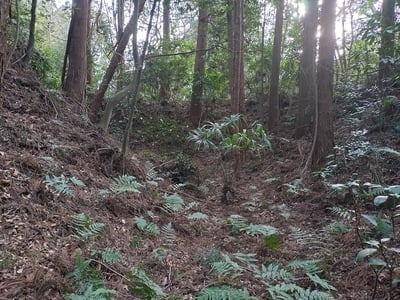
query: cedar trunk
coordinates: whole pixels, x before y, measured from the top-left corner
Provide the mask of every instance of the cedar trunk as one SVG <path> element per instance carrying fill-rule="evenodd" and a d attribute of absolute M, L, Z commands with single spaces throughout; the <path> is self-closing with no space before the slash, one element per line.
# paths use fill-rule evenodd
<path fill-rule="evenodd" d="M 194 128 L 198 126 L 201 120 L 202 109 L 203 85 L 204 78 L 205 72 L 206 54 L 207 42 L 208 20 L 209 15 L 207 7 L 200 7 L 199 10 L 198 28 L 196 52 L 194 70 L 194 75 L 193 79 L 191 100 L 189 116 L 191 125 Z"/>
<path fill-rule="evenodd" d="M 88 32 L 89 10 L 89 0 L 74 0 L 72 6 L 73 8 L 69 32 L 70 43 L 66 53 L 67 61 L 67 74 L 63 84 L 63 89 L 71 99 L 82 105 L 82 109 L 86 109 L 85 96 L 85 92 L 87 76 L 87 44 Z"/>
<path fill-rule="evenodd" d="M 334 143 L 333 120 L 333 88 L 334 70 L 335 38 L 335 22 L 336 0 L 324 0 L 321 9 L 321 15 L 320 20 L 321 32 L 319 46 L 319 58 L 317 70 L 318 100 L 318 113 L 315 140 L 315 144 L 312 151 L 311 169 L 315 170 L 321 168 L 324 164 L 328 155 L 333 152 Z"/>
<path fill-rule="evenodd" d="M 10 0 L 2 0 L 0 3 L 0 91 L 2 87 L 2 85 L 3 77 L 7 67 L 7 42 L 7 38 L 6 34 L 7 30 L 7 21 L 10 3 Z"/>
<path fill-rule="evenodd" d="M 275 130 L 279 123 L 280 112 L 279 107 L 279 77 L 280 73 L 281 51 L 283 24 L 284 0 L 279 0 L 276 12 L 274 39 L 272 54 L 271 76 L 270 81 L 270 87 L 268 111 L 268 127 L 271 131 Z"/>
<path fill-rule="evenodd" d="M 302 53 L 300 58 L 299 81 L 299 95 L 296 118 L 295 129 L 295 137 L 298 138 L 303 136 L 307 133 L 311 131 L 312 120 L 314 119 L 315 113 L 315 88 L 316 54 L 316 39 L 318 20 L 318 0 L 309 0 L 307 8 L 303 21 Z"/>

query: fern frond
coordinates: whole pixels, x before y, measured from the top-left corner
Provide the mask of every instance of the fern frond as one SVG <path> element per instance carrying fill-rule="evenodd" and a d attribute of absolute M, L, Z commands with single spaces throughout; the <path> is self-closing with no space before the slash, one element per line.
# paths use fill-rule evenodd
<path fill-rule="evenodd" d="M 152 235 L 156 235 L 160 234 L 160 230 L 157 224 L 151 222 L 147 222 L 143 217 L 136 217 L 138 216 L 134 217 L 135 223 L 139 230 L 149 233 Z"/>
<path fill-rule="evenodd" d="M 60 176 L 52 176 L 46 175 L 45 177 L 44 184 L 45 182 L 46 186 L 50 186 L 53 187 L 58 194 L 64 194 L 69 196 L 73 196 L 73 192 L 69 185 L 69 178 L 65 177 L 63 174 Z"/>
<path fill-rule="evenodd" d="M 167 248 L 163 247 L 158 247 L 152 251 L 152 258 L 153 258 L 161 262 L 164 261 L 168 254 L 169 250 Z"/>
<path fill-rule="evenodd" d="M 283 283 L 268 288 L 268 291 L 271 296 L 273 300 L 277 299 L 282 300 L 292 300 L 297 299 L 301 300 L 306 299 L 310 299 L 307 297 L 303 297 L 306 293 L 305 289 L 293 283 Z M 293 293 L 294 294 L 298 295 L 298 297 L 292 297 Z"/>
<path fill-rule="evenodd" d="M 196 213 L 191 214 L 187 216 L 187 219 L 192 220 L 205 220 L 209 218 L 210 217 L 206 214 L 200 212 L 196 212 Z"/>
<path fill-rule="evenodd" d="M 177 194 L 173 194 L 171 195 L 166 195 L 163 197 L 165 202 L 164 206 L 168 211 L 177 212 L 178 212 L 184 209 L 184 201 L 181 196 L 180 196 Z"/>
<path fill-rule="evenodd" d="M 306 232 L 302 229 L 297 227 L 291 226 L 290 225 L 291 235 L 298 243 L 307 247 L 307 249 L 310 249 L 328 251 L 329 249 L 329 244 L 324 241 L 320 236 Z"/>
<path fill-rule="evenodd" d="M 199 291 L 195 297 L 196 300 L 257 300 L 257 298 L 250 295 L 247 289 L 243 288 L 244 289 L 239 289 L 228 286 L 216 286 L 214 287 L 208 287 L 204 288 L 200 291 Z"/>
<path fill-rule="evenodd" d="M 275 227 L 267 225 L 257 224 L 250 224 L 240 229 L 240 232 L 244 232 L 252 236 L 258 236 L 260 235 L 265 237 L 273 235 L 277 233 L 278 233 L 278 231 Z"/>
<path fill-rule="evenodd" d="M 346 209 L 347 208 L 335 207 L 331 207 L 327 209 L 331 210 L 330 211 L 342 218 L 345 219 L 353 221 L 355 220 L 354 214 L 355 214 L 354 210 Z"/>
<path fill-rule="evenodd" d="M 125 175 L 120 175 L 119 177 L 114 179 L 112 184 L 111 185 L 110 189 L 112 192 L 120 194 L 121 193 L 127 192 L 131 192 L 140 193 L 139 188 L 143 187 L 142 186 L 141 184 L 137 182 L 135 177 L 133 176 L 128 175 L 124 174 Z"/>
<path fill-rule="evenodd" d="M 84 187 L 85 185 L 85 183 L 79 179 L 74 176 L 70 178 L 70 181 L 75 185 L 80 187 Z"/>
<path fill-rule="evenodd" d="M 74 229 L 78 238 L 84 240 L 85 240 L 93 236 L 97 235 L 104 229 L 105 225 L 106 224 L 100 223 L 93 223 L 89 217 L 85 214 L 83 213 L 79 213 L 81 214 L 76 214 L 72 216 Z"/>
<path fill-rule="evenodd" d="M 329 283 L 326 279 L 321 278 L 316 274 L 310 274 L 308 273 L 306 274 L 314 284 L 328 290 L 336 290 L 336 288 Z"/>
<path fill-rule="evenodd" d="M 164 238 L 164 245 L 169 248 L 172 247 L 176 237 L 175 236 L 175 231 L 171 223 L 169 223 L 161 227 L 161 232 Z"/>
<path fill-rule="evenodd" d="M 130 275 L 130 279 L 128 283 L 128 288 L 131 293 L 136 296 L 140 299 L 150 300 L 155 299 L 161 296 L 164 296 L 164 293 L 161 287 L 148 277 L 144 270 L 138 269 L 134 269 Z"/>
<path fill-rule="evenodd" d="M 246 227 L 247 226 L 247 222 L 248 220 L 246 218 L 239 215 L 232 215 L 227 218 L 226 223 L 232 227 L 232 232 L 233 234 L 237 234 L 240 233 L 241 229 Z"/>
<path fill-rule="evenodd" d="M 223 253 L 221 253 L 222 257 L 223 257 L 224 261 L 220 261 L 212 263 L 212 269 L 221 276 L 224 277 L 228 276 L 232 278 L 235 278 L 241 275 L 241 274 L 244 270 L 240 265 L 235 262 L 231 260 L 229 256 Z"/>
<path fill-rule="evenodd" d="M 288 267 L 289 267 L 292 269 L 300 269 L 304 271 L 306 273 L 312 274 L 316 274 L 322 272 L 322 271 L 319 265 L 321 262 L 321 260 L 315 259 L 311 260 L 294 260 L 288 263 Z"/>
<path fill-rule="evenodd" d="M 114 263 L 120 262 L 123 260 L 123 256 L 121 252 L 119 250 L 112 248 L 105 248 L 101 253 L 102 260 L 107 263 L 113 264 Z"/>
<path fill-rule="evenodd" d="M 294 278 L 293 274 L 285 269 L 278 263 L 271 263 L 268 265 L 263 264 L 260 271 L 259 269 L 256 273 L 256 277 L 259 278 L 270 280 L 282 280 L 286 281 L 289 280 L 293 280 Z"/>
<path fill-rule="evenodd" d="M 231 256 L 242 263 L 244 263 L 248 268 L 252 270 L 256 270 L 257 268 L 258 259 L 255 257 L 258 256 L 254 253 L 235 253 Z"/>

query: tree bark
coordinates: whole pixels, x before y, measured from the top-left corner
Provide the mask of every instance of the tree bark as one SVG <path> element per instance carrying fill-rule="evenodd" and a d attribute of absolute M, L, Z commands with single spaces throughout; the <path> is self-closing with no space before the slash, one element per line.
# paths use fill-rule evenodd
<path fill-rule="evenodd" d="M 7 22 L 9 11 L 10 4 L 11 0 L 2 0 L 0 4 L 0 90 L 1 92 L 3 82 L 3 78 L 4 74 L 6 71 L 8 58 L 7 57 L 7 34 L 6 36 L 7 30 Z"/>
<path fill-rule="evenodd" d="M 170 81 L 168 71 L 168 60 L 169 60 L 167 55 L 170 51 L 170 22 L 171 0 L 163 0 L 163 25 L 162 48 L 162 55 L 166 55 L 164 59 L 165 64 L 163 68 L 161 68 L 161 72 L 159 76 L 160 82 L 159 101 L 162 102 L 164 101 L 167 102 L 170 100 L 171 94 L 170 85 Z"/>
<path fill-rule="evenodd" d="M 277 6 L 276 12 L 275 27 L 273 47 L 272 54 L 271 75 L 270 82 L 269 103 L 268 108 L 268 127 L 270 131 L 274 131 L 278 125 L 280 117 L 279 102 L 279 77 L 280 73 L 281 51 L 283 24 L 284 0 L 279 0 Z"/>
<path fill-rule="evenodd" d="M 306 9 L 306 13 L 303 20 L 302 52 L 300 57 L 299 80 L 299 95 L 295 126 L 295 137 L 299 138 L 311 131 L 312 122 L 315 117 L 315 93 L 316 85 L 315 87 L 316 57 L 316 38 L 318 22 L 318 0 L 310 0 Z"/>
<path fill-rule="evenodd" d="M 333 152 L 334 143 L 333 120 L 333 89 L 334 67 L 334 59 L 336 42 L 335 35 L 336 0 L 324 0 L 322 4 L 320 21 L 321 31 L 319 42 L 319 58 L 317 70 L 317 76 L 318 94 L 317 105 L 318 113 L 316 130 L 315 135 L 315 144 L 312 150 L 311 169 L 316 170 L 322 167 L 326 161 L 327 156 Z"/>
<path fill-rule="evenodd" d="M 387 87 L 389 79 L 393 76 L 392 64 L 389 59 L 393 58 L 395 54 L 395 32 L 394 28 L 395 24 L 395 10 L 396 0 L 383 0 L 382 6 L 381 29 L 381 46 L 379 55 L 380 60 L 379 65 L 379 76 L 380 82 L 382 87 Z"/>
<path fill-rule="evenodd" d="M 243 113 L 244 109 L 244 100 L 245 96 L 244 89 L 244 56 L 243 52 L 244 46 L 244 0 L 233 0 L 228 2 L 228 44 L 230 52 L 230 86 L 231 108 L 232 113 L 235 114 Z"/>
<path fill-rule="evenodd" d="M 208 22 L 209 14 L 207 6 L 200 6 L 199 8 L 198 27 L 197 40 L 193 79 L 191 100 L 189 116 L 191 126 L 194 128 L 198 127 L 201 120 L 202 108 L 203 84 L 205 72 L 207 40 Z"/>
<path fill-rule="evenodd" d="M 23 59 L 26 63 L 29 63 L 33 52 L 35 37 L 35 32 L 36 16 L 37 0 L 32 0 L 30 14 L 31 15 L 30 19 L 29 34 L 28 41 L 26 49 L 26 52 Z"/>
<path fill-rule="evenodd" d="M 66 53 L 67 59 L 67 74 L 63 84 L 63 89 L 70 98 L 78 103 L 82 105 L 82 109 L 86 109 L 85 93 L 87 74 L 87 42 L 88 32 L 89 10 L 89 0 L 73 0 L 70 28 L 70 43 Z"/>
<path fill-rule="evenodd" d="M 104 96 L 116 70 L 123 57 L 123 53 L 129 41 L 130 36 L 133 35 L 136 42 L 136 39 L 138 22 L 138 18 L 144 6 L 146 0 L 135 0 L 135 8 L 133 13 L 123 33 L 104 76 L 100 85 L 95 95 L 94 101 L 91 106 L 90 113 L 89 117 L 93 123 L 98 123 L 99 119 L 99 113 L 103 104 L 104 100 Z M 136 64 L 139 60 L 138 56 L 137 49 L 134 49 L 134 57 Z M 134 42 L 135 46 L 138 43 Z"/>

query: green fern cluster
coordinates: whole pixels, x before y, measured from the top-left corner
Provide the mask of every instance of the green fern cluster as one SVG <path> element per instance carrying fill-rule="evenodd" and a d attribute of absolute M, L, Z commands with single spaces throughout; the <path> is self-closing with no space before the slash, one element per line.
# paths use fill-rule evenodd
<path fill-rule="evenodd" d="M 231 299 L 238 300 L 257 300 L 257 298 L 253 297 L 249 294 L 248 290 L 244 288 L 240 289 L 225 285 L 220 286 L 207 287 L 203 289 L 196 295 L 195 300 L 227 300 Z"/>
<path fill-rule="evenodd" d="M 143 185 L 137 182 L 135 177 L 133 176 L 128 175 L 124 174 L 125 175 L 121 175 L 113 180 L 113 181 L 110 188 L 111 191 L 118 194 L 128 192 L 140 193 L 139 188 L 143 187 Z"/>
<path fill-rule="evenodd" d="M 67 177 L 62 174 L 63 175 L 57 176 L 46 175 L 45 178 L 44 183 L 48 186 L 52 187 L 58 195 L 64 194 L 68 196 L 73 196 L 74 194 L 73 190 L 71 189 L 70 184 L 81 187 L 85 186 L 85 185 L 82 181 L 75 177 Z"/>
<path fill-rule="evenodd" d="M 239 215 L 231 215 L 226 221 L 227 224 L 231 226 L 232 230 L 232 234 L 238 234 L 242 232 L 244 232 L 249 235 L 254 236 L 261 236 L 266 237 L 275 235 L 279 234 L 279 231 L 275 227 L 267 225 L 259 224 L 247 224 L 247 220 L 246 218 Z"/>
<path fill-rule="evenodd" d="M 79 213 L 72 216 L 73 226 L 77 237 L 82 240 L 86 240 L 94 236 L 99 234 L 103 230 L 105 225 L 102 223 L 94 223 L 90 218 L 90 217 L 83 213 Z"/>

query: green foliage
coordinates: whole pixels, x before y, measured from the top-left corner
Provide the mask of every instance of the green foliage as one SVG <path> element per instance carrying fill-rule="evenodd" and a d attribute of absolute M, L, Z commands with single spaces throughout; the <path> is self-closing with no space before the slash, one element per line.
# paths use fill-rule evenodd
<path fill-rule="evenodd" d="M 105 248 L 105 249 L 101 251 L 101 257 L 104 262 L 112 264 L 123 261 L 124 258 L 122 253 L 119 251 L 113 248 Z"/>
<path fill-rule="evenodd" d="M 130 278 L 128 285 L 129 290 L 132 294 L 140 299 L 145 300 L 152 300 L 165 295 L 161 287 L 153 281 L 148 277 L 144 270 L 140 269 L 134 269 L 129 276 Z"/>
<path fill-rule="evenodd" d="M 260 270 L 256 273 L 256 278 L 261 278 L 263 279 L 277 281 L 275 280 L 282 281 L 287 281 L 292 280 L 294 279 L 294 275 L 290 272 L 285 269 L 278 263 L 271 263 L 267 265 L 262 265 Z"/>
<path fill-rule="evenodd" d="M 164 207 L 167 211 L 178 212 L 183 210 L 184 208 L 184 201 L 182 198 L 182 197 L 175 193 L 176 194 L 168 195 L 164 195 L 163 200 L 164 198 L 165 204 L 164 202 Z"/>
<path fill-rule="evenodd" d="M 75 261 L 74 269 L 67 276 L 74 284 L 76 288 L 76 293 L 67 294 L 67 299 L 75 300 L 76 299 L 80 299 L 84 300 L 88 299 L 99 300 L 109 300 L 111 299 L 110 295 L 116 293 L 116 291 L 106 289 L 100 274 L 99 270 L 91 265 L 92 261 L 91 259 L 86 260 L 85 261 L 81 255 L 77 255 Z"/>
<path fill-rule="evenodd" d="M 273 252 L 275 252 L 278 250 L 280 243 L 280 242 L 282 239 L 282 235 L 277 233 L 276 234 L 272 234 L 263 238 L 263 244 L 265 248 Z"/>
<path fill-rule="evenodd" d="M 219 276 L 226 277 L 228 276 L 232 278 L 235 278 L 241 275 L 241 274 L 244 270 L 240 265 L 232 260 L 227 254 L 221 253 L 223 260 L 212 263 L 212 268 Z"/>
<path fill-rule="evenodd" d="M 232 234 L 239 234 L 243 228 L 244 228 L 247 226 L 247 222 L 248 220 L 246 218 L 239 215 L 230 215 L 226 221 L 226 224 L 230 225 L 232 228 Z"/>
<path fill-rule="evenodd" d="M 131 246 L 134 248 L 139 248 L 143 247 L 144 243 L 143 238 L 140 236 L 134 236 L 131 241 Z"/>
<path fill-rule="evenodd" d="M 3 251 L 0 255 L 0 271 L 7 270 L 13 269 L 12 268 L 14 264 L 14 261 L 11 253 L 7 252 L 8 251 Z"/>
<path fill-rule="evenodd" d="M 164 238 L 164 245 L 169 248 L 172 247 L 176 237 L 174 228 L 173 228 L 171 223 L 169 223 L 161 227 L 161 232 Z"/>
<path fill-rule="evenodd" d="M 89 238 L 99 234 L 103 230 L 105 225 L 102 223 L 93 223 L 93 221 L 87 215 L 83 213 L 79 213 L 72 216 L 73 224 L 76 235 L 80 240 L 85 240 L 89 239 Z"/>
<path fill-rule="evenodd" d="M 250 295 L 247 289 L 239 289 L 224 285 L 225 286 L 220 286 L 208 287 L 204 288 L 196 294 L 195 300 L 228 300 L 232 299 L 237 300 L 256 300 L 257 298 L 250 296 Z"/>
<path fill-rule="evenodd" d="M 244 227 L 239 230 L 240 232 L 244 232 L 252 236 L 260 236 L 266 237 L 270 236 L 275 235 L 279 232 L 278 231 L 275 227 L 267 225 L 257 224 L 250 224 Z"/>
<path fill-rule="evenodd" d="M 199 212 L 194 212 L 196 213 L 189 214 L 187 217 L 187 219 L 192 220 L 205 220 L 209 218 L 210 217 L 206 214 Z"/>
<path fill-rule="evenodd" d="M 82 181 L 75 177 L 71 177 L 71 178 L 67 177 L 62 174 L 63 175 L 57 176 L 46 175 L 45 178 L 44 182 L 47 186 L 51 186 L 56 191 L 58 195 L 63 194 L 70 196 L 74 196 L 74 193 L 70 186 L 70 183 L 81 187 L 86 185 L 82 182 Z"/>
<path fill-rule="evenodd" d="M 334 297 L 328 293 L 317 290 L 305 289 L 295 284 L 291 283 L 281 283 L 283 284 L 276 285 L 268 288 L 268 291 L 273 300 L 292 300 L 296 299 L 301 300 L 305 299 L 310 300 L 334 300 Z"/>
<path fill-rule="evenodd" d="M 139 188 L 143 187 L 142 186 L 141 184 L 137 182 L 135 177 L 133 176 L 128 175 L 124 174 L 125 175 L 120 175 L 119 177 L 114 179 L 112 184 L 111 185 L 110 189 L 112 192 L 120 194 L 120 193 L 129 192 L 140 193 Z"/>
<path fill-rule="evenodd" d="M 152 235 L 156 235 L 160 234 L 160 230 L 157 224 L 150 222 L 146 221 L 143 217 L 134 217 L 135 223 L 139 230 L 146 232 Z"/>

